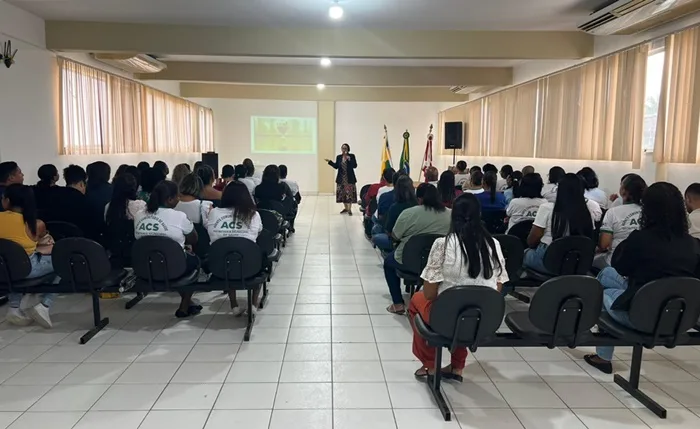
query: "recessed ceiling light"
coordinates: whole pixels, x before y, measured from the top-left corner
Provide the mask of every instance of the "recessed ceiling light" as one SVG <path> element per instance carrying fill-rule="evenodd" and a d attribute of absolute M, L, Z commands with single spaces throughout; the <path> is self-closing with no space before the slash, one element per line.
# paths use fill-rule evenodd
<path fill-rule="evenodd" d="M 336 3 L 332 5 L 329 9 L 329 17 L 334 20 L 339 20 L 343 18 L 344 12 L 343 8 L 336 2 Z"/>
<path fill-rule="evenodd" d="M 320 59 L 320 65 L 323 67 L 330 67 L 332 64 L 332 62 L 330 58 L 324 57 Z"/>
<path fill-rule="evenodd" d="M 325 89 L 326 85 L 322 83 L 317 84 L 316 86 L 318 90 L 322 90 Z"/>

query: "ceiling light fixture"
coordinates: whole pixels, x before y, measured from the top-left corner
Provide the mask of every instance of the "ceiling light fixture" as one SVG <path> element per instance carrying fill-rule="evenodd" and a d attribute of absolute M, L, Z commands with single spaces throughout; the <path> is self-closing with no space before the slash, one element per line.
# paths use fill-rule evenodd
<path fill-rule="evenodd" d="M 323 67 L 330 67 L 332 64 L 332 62 L 330 58 L 324 57 L 320 59 L 320 65 Z"/>
<path fill-rule="evenodd" d="M 317 84 L 316 86 L 318 90 L 322 90 L 325 89 L 326 85 L 322 83 Z"/>
<path fill-rule="evenodd" d="M 344 12 L 343 8 L 339 5 L 337 0 L 335 0 L 334 3 L 329 9 L 328 13 L 330 18 L 334 20 L 339 20 L 343 18 Z"/>

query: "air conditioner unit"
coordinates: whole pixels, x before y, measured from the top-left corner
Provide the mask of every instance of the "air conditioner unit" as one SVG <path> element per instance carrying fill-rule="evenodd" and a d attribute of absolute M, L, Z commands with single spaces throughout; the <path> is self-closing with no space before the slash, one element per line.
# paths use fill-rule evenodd
<path fill-rule="evenodd" d="M 618 0 L 610 5 L 591 14 L 586 21 L 578 26 L 579 30 L 595 35 L 630 35 L 667 23 L 694 12 L 700 10 L 700 0 Z"/>
<path fill-rule="evenodd" d="M 487 86 L 466 86 L 463 85 L 459 86 L 454 86 L 450 88 L 450 91 L 456 94 L 467 95 L 477 93 L 481 93 L 489 91 L 495 87 Z"/>
<path fill-rule="evenodd" d="M 91 56 L 96 60 L 127 72 L 132 73 L 157 73 L 167 68 L 167 65 L 151 55 L 145 54 L 124 54 L 102 53 L 95 53 Z"/>

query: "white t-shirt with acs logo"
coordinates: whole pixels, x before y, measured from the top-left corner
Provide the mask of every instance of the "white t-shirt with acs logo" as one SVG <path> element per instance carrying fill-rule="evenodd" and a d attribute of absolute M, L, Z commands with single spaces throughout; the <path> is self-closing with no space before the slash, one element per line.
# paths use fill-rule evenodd
<path fill-rule="evenodd" d="M 170 238 L 177 242 L 184 248 L 185 242 L 185 236 L 193 232 L 194 226 L 185 213 L 168 208 L 160 208 L 154 213 L 150 213 L 145 210 L 137 213 L 134 219 L 135 237 L 137 239 L 147 236 L 162 236 Z"/>
<path fill-rule="evenodd" d="M 506 210 L 506 215 L 509 217 L 508 230 L 518 223 L 523 221 L 535 219 L 539 208 L 542 204 L 547 203 L 547 200 L 543 198 L 516 198 L 511 200 Z"/>
<path fill-rule="evenodd" d="M 219 239 L 231 237 L 236 237 L 245 238 L 255 242 L 259 234 L 263 229 L 261 217 L 256 211 L 250 221 L 250 225 L 246 225 L 242 219 L 235 218 L 232 208 L 213 208 L 206 216 L 203 222 L 207 229 L 212 243 Z"/>
<path fill-rule="evenodd" d="M 618 245 L 628 238 L 632 231 L 639 229 L 639 224 L 642 208 L 639 204 L 630 203 L 617 206 L 610 209 L 605 214 L 601 228 L 601 232 L 610 233 L 613 237 L 611 248 L 606 257 L 606 261 L 610 265 L 614 251 Z"/>

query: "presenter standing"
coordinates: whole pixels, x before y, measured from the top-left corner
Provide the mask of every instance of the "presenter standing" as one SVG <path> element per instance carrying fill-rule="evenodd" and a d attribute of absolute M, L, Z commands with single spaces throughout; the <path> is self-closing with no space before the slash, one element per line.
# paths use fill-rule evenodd
<path fill-rule="evenodd" d="M 352 204 L 357 202 L 356 176 L 354 170 L 357 166 L 355 155 L 350 153 L 350 146 L 345 142 L 341 147 L 341 154 L 337 156 L 335 162 L 326 158 L 326 162 L 332 167 L 337 170 L 336 183 L 336 203 L 344 203 L 344 208 L 340 213 L 347 213 L 352 217 Z"/>

